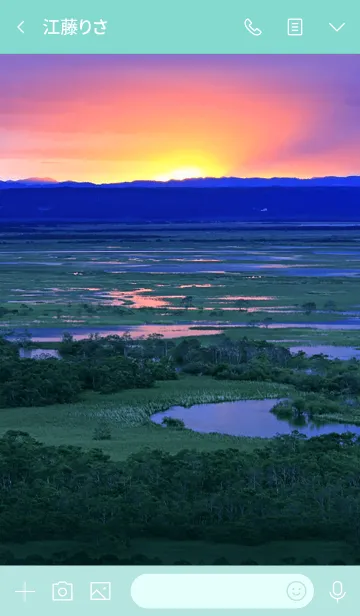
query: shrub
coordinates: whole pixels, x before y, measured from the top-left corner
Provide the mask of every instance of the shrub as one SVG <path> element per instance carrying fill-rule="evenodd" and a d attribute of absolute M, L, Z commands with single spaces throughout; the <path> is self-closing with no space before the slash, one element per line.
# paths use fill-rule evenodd
<path fill-rule="evenodd" d="M 106 440 L 111 440 L 111 430 L 109 425 L 105 423 L 101 423 L 94 429 L 93 436 L 93 440 L 103 441 Z"/>
<path fill-rule="evenodd" d="M 185 429 L 185 424 L 182 420 L 170 417 L 164 417 L 161 423 L 167 427 L 168 427 L 176 429 Z"/>

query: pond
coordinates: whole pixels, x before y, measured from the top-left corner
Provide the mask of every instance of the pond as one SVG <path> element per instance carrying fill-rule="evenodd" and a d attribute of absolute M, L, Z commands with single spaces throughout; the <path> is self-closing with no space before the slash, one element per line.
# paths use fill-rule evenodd
<path fill-rule="evenodd" d="M 31 349 L 20 348 L 19 351 L 20 358 L 28 359 L 45 359 L 54 358 L 59 359 L 61 354 L 55 349 L 43 349 L 39 348 Z"/>
<path fill-rule="evenodd" d="M 350 431 L 360 435 L 360 426 L 335 423 L 318 425 L 312 422 L 304 425 L 277 418 L 274 414 L 268 412 L 281 400 L 273 399 L 264 399 L 262 400 L 246 400 L 209 404 L 203 404 L 195 405 L 189 408 L 175 406 L 164 412 L 154 414 L 151 418 L 153 422 L 161 425 L 164 417 L 169 417 L 183 420 L 187 428 L 202 433 L 209 433 L 213 432 L 236 436 L 271 438 L 279 434 L 291 434 L 292 431 L 297 430 L 309 437 L 317 436 L 334 432 L 341 433 Z"/>
<path fill-rule="evenodd" d="M 352 347 L 343 346 L 325 345 L 318 345 L 316 346 L 294 346 L 289 349 L 291 353 L 295 354 L 301 351 L 305 353 L 309 357 L 320 354 L 326 355 L 330 359 L 334 359 L 347 360 L 355 358 L 360 360 L 360 350 Z"/>

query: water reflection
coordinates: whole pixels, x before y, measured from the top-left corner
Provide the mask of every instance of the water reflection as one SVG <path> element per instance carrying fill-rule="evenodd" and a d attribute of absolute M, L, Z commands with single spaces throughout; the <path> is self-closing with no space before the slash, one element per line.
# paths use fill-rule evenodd
<path fill-rule="evenodd" d="M 19 348 L 19 354 L 20 358 L 29 359 L 45 359 L 54 358 L 59 359 L 60 357 L 59 352 L 54 349 L 31 349 Z"/>
<path fill-rule="evenodd" d="M 73 327 L 69 328 L 59 327 L 50 327 L 30 328 L 30 332 L 34 341 L 57 341 L 61 340 L 64 332 L 68 332 L 72 334 L 75 339 L 82 339 L 96 333 L 103 336 L 112 335 L 122 335 L 122 333 L 129 332 L 133 338 L 137 338 L 156 333 L 162 335 L 166 338 L 172 338 L 205 335 L 216 335 L 234 327 L 239 328 L 249 327 L 250 325 L 246 323 L 224 323 L 213 321 L 204 321 L 200 322 L 196 322 L 176 324 L 163 324 L 116 326 Z M 360 329 L 360 322 L 355 323 L 283 323 L 270 323 L 269 325 L 261 324 L 257 327 L 272 329 L 277 328 L 282 329 L 286 328 L 329 329 L 340 330 L 353 329 L 357 330 Z M 15 335 L 18 336 L 24 332 L 20 329 L 15 331 Z M 4 322 L 2 326 L 10 326 L 10 324 Z"/>
<path fill-rule="evenodd" d="M 309 437 L 335 432 L 340 433 L 349 431 L 360 435 L 360 426 L 336 423 L 330 424 L 317 424 L 313 421 L 308 423 L 304 420 L 280 420 L 273 414 L 269 412 L 279 401 L 274 399 L 266 399 L 262 400 L 242 400 L 242 401 L 195 405 L 189 408 L 175 406 L 164 412 L 153 415 L 151 420 L 160 425 L 164 417 L 170 417 L 183 420 L 186 427 L 197 432 L 206 433 L 214 432 L 236 436 L 271 438 L 279 434 L 290 434 L 295 429 Z"/>
<path fill-rule="evenodd" d="M 105 298 L 110 300 L 111 305 L 122 305 L 130 303 L 132 308 L 138 308 L 149 307 L 154 308 L 165 307 L 169 305 L 169 302 L 163 297 L 147 295 L 143 295 L 146 293 L 150 293 L 154 290 L 151 288 L 141 288 L 136 290 L 126 291 L 117 291 L 117 290 L 99 293 L 98 297 Z"/>
<path fill-rule="evenodd" d="M 92 334 L 97 334 L 101 336 L 118 335 L 120 336 L 125 333 L 129 333 L 135 339 L 146 337 L 152 334 L 159 334 L 167 338 L 173 338 L 193 336 L 199 336 L 199 331 L 195 329 L 191 330 L 192 324 L 181 324 L 177 325 L 153 325 L 125 326 L 91 327 L 78 327 L 64 328 L 46 327 L 33 329 L 31 328 L 27 330 L 31 334 L 33 342 L 57 342 L 61 340 L 65 332 L 70 333 L 77 341 L 88 337 Z M 202 331 L 202 335 L 215 335 L 219 333 L 218 329 L 206 329 L 206 326 Z M 9 340 L 14 340 L 24 332 L 19 330 L 12 336 L 8 336 Z"/>
<path fill-rule="evenodd" d="M 279 272 L 288 276 L 359 276 L 359 269 L 356 269 L 357 261 L 348 260 L 349 267 L 331 267 L 327 261 L 325 268 L 315 260 L 300 264 L 304 260 L 295 255 L 287 257 L 269 254 L 265 251 L 259 255 L 251 255 L 243 251 L 189 251 L 94 251 L 88 251 L 72 251 L 84 254 L 76 263 L 79 268 L 89 269 L 100 269 L 115 272 L 107 269 L 113 266 L 121 267 L 121 273 L 128 271 L 175 274 L 180 273 L 215 273 L 219 274 L 227 272 L 242 273 L 254 271 L 262 271 L 270 275 Z M 68 260 L 75 258 L 64 252 L 62 257 L 55 255 L 56 251 L 44 253 L 40 251 L 28 251 L 19 256 L 13 256 L 11 260 L 7 260 L 5 256 L 0 261 L 0 265 L 27 266 L 61 266 L 72 267 Z M 31 256 L 45 254 L 48 260 L 30 260 Z M 94 256 L 96 252 L 102 253 L 102 255 Z M 117 258 L 115 252 L 122 254 Z M 2 254 L 11 255 L 10 251 Z M 73 274 L 79 275 L 80 271 Z"/>
<path fill-rule="evenodd" d="M 179 285 L 176 287 L 180 289 L 187 288 L 210 288 L 219 287 L 223 287 L 226 285 L 209 284 L 211 283 L 203 284 L 194 284 L 196 283 L 192 284 Z M 158 284 L 159 285 L 155 285 L 159 287 L 162 286 L 167 286 Z"/>
<path fill-rule="evenodd" d="M 202 262 L 206 263 L 215 262 L 221 262 L 221 259 L 200 258 L 193 258 L 189 259 L 183 258 L 169 258 L 165 260 L 172 262 L 172 261 L 181 262 Z"/>
<path fill-rule="evenodd" d="M 248 296 L 242 295 L 238 296 L 234 295 L 226 295 L 228 296 L 224 296 L 217 298 L 212 298 L 215 299 L 231 301 L 241 300 L 248 301 L 268 301 L 277 299 L 276 297 L 272 296 Z"/>
<path fill-rule="evenodd" d="M 344 346 L 323 345 L 309 346 L 294 346 L 290 347 L 290 352 L 294 354 L 300 352 L 304 352 L 308 356 L 312 356 L 322 354 L 327 356 L 332 359 L 348 360 L 354 358 L 360 359 L 360 350 L 356 349 L 352 347 Z"/>

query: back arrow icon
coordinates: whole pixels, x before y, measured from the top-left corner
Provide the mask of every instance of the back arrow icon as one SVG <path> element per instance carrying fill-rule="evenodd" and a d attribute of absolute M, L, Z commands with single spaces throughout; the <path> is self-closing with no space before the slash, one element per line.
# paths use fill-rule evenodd
<path fill-rule="evenodd" d="M 345 26 L 345 22 L 343 23 L 337 28 L 331 23 L 329 23 L 330 27 L 335 31 L 338 32 Z"/>
<path fill-rule="evenodd" d="M 22 33 L 24 33 L 24 31 L 23 31 L 21 26 L 25 23 L 24 22 L 23 20 L 19 25 L 18 23 L 17 29 Z"/>

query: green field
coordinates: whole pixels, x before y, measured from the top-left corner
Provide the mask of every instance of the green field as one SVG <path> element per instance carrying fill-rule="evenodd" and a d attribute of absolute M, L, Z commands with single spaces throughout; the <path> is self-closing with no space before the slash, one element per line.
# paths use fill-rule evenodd
<path fill-rule="evenodd" d="M 44 443 L 58 446 L 68 444 L 87 448 L 100 447 L 114 459 L 120 460 L 125 459 L 130 454 L 148 447 L 175 453 L 185 448 L 209 451 L 221 448 L 236 448 L 251 449 L 261 445 L 263 439 L 240 438 L 223 435 L 202 435 L 189 430 L 178 431 L 166 429 L 151 422 L 149 418 L 152 413 L 166 410 L 173 405 L 189 406 L 200 403 L 230 401 L 241 399 L 257 399 L 282 396 L 290 392 L 290 388 L 269 383 L 254 383 L 218 382 L 208 377 L 185 377 L 177 381 L 161 382 L 156 388 L 145 390 L 132 390 L 110 395 L 91 394 L 85 401 L 70 405 L 54 405 L 47 407 L 4 409 L 0 410 L 0 435 L 11 429 L 22 429 Z M 94 429 L 104 421 L 111 426 L 111 440 L 98 442 L 93 440 Z"/>
<path fill-rule="evenodd" d="M 193 565 L 210 565 L 217 564 L 228 565 L 248 564 L 271 565 L 275 562 L 285 565 L 301 564 L 314 565 L 358 564 L 356 558 L 348 544 L 334 541 L 302 541 L 272 542 L 259 546 L 246 546 L 221 543 L 209 543 L 202 541 L 181 541 L 142 539 L 134 539 L 129 547 L 119 544 L 114 550 L 114 545 L 93 546 L 89 548 L 89 544 L 78 542 L 28 542 L 24 544 L 0 544 L 0 558 L 7 558 L 7 554 L 11 554 L 16 558 L 22 559 L 31 558 L 36 561 L 34 556 L 41 554 L 43 558 L 53 558 L 55 562 L 65 554 L 71 557 L 84 552 L 95 558 L 104 550 L 108 549 L 109 553 L 116 553 L 120 558 L 127 559 L 135 558 L 145 554 L 148 559 L 159 559 L 160 553 L 162 564 L 169 565 L 189 563 Z"/>

